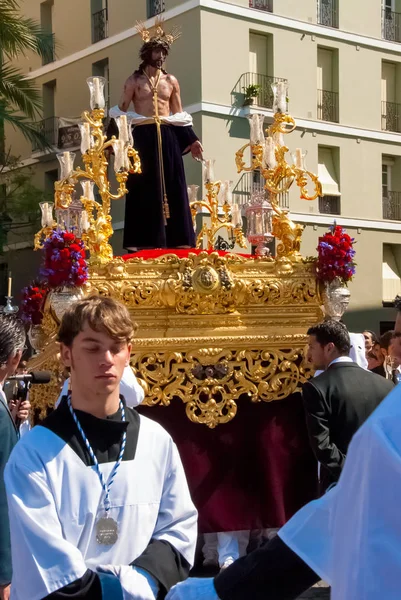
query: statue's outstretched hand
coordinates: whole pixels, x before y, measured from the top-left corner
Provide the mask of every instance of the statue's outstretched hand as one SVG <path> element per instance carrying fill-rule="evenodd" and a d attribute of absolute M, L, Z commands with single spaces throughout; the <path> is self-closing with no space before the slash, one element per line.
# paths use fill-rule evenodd
<path fill-rule="evenodd" d="M 202 161 L 203 159 L 203 148 L 201 143 L 198 139 L 190 146 L 190 150 L 193 158 L 197 160 Z"/>

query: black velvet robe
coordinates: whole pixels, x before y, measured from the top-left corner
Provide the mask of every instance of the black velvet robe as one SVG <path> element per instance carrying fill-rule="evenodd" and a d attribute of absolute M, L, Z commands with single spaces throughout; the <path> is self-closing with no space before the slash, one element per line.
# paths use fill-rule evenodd
<path fill-rule="evenodd" d="M 160 177 L 158 144 L 156 124 L 137 125 L 133 128 L 134 146 L 140 155 L 143 173 L 130 175 L 127 183 L 128 193 L 126 199 L 124 237 L 123 244 L 125 248 L 176 248 L 180 246 L 195 247 L 195 235 L 190 210 L 182 156 L 191 144 L 198 139 L 191 126 L 161 125 L 164 172 L 170 215 L 166 227 L 164 222 L 162 182 Z"/>

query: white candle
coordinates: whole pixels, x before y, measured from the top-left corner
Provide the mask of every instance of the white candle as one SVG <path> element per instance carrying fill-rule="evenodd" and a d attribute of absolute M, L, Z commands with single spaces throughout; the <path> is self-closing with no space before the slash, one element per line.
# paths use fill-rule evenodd
<path fill-rule="evenodd" d="M 118 128 L 119 126 L 119 139 L 125 142 L 128 142 L 129 140 L 128 130 L 127 117 L 126 115 L 123 115 L 119 117 Z"/>
<path fill-rule="evenodd" d="M 233 194 L 231 190 L 231 181 L 227 180 L 222 184 L 221 189 L 221 199 L 224 204 L 232 204 L 233 196 Z"/>
<path fill-rule="evenodd" d="M 82 231 L 85 232 L 89 229 L 89 221 L 88 214 L 86 210 L 83 210 L 81 214 L 80 222 L 81 228 Z"/>
<path fill-rule="evenodd" d="M 193 184 L 187 187 L 189 202 L 193 202 L 197 201 L 197 198 L 199 186 L 194 184 Z"/>
<path fill-rule="evenodd" d="M 91 145 L 91 141 L 90 128 L 89 123 L 80 123 L 79 125 L 81 133 L 81 153 L 84 154 L 90 149 Z"/>
<path fill-rule="evenodd" d="M 47 203 L 46 210 L 45 208 L 46 216 L 46 226 L 51 226 L 53 223 L 53 203 Z"/>
<path fill-rule="evenodd" d="M 64 178 L 68 178 L 70 176 L 72 169 L 72 162 L 70 152 L 65 152 L 63 153 L 64 165 Z"/>
<path fill-rule="evenodd" d="M 233 223 L 235 227 L 240 226 L 242 226 L 242 220 L 241 211 L 238 205 L 239 204 L 233 204 L 231 209 L 231 213 L 232 223 Z"/>
<path fill-rule="evenodd" d="M 114 169 L 117 174 L 121 169 L 125 169 L 126 168 L 126 164 L 124 156 L 124 142 L 120 139 L 115 141 L 113 145 L 115 157 L 114 160 Z"/>
<path fill-rule="evenodd" d="M 212 159 L 209 159 L 205 160 L 205 179 L 206 183 L 209 183 L 214 182 L 214 171 L 213 166 L 214 160 Z"/>
<path fill-rule="evenodd" d="M 277 161 L 275 155 L 275 144 L 273 138 L 269 137 L 266 140 L 264 162 L 267 164 L 268 168 L 273 169 L 277 166 Z"/>
<path fill-rule="evenodd" d="M 7 296 L 10 297 L 11 297 L 12 287 L 12 282 L 11 271 L 9 272 L 8 281 L 8 291 Z"/>
<path fill-rule="evenodd" d="M 256 224 L 255 231 L 256 229 L 256 234 L 261 234 L 263 233 L 262 222 L 262 216 L 260 213 L 256 213 Z"/>
<path fill-rule="evenodd" d="M 300 148 L 296 148 L 295 153 L 295 166 L 300 169 L 303 169 L 303 160 L 302 149 Z"/>
<path fill-rule="evenodd" d="M 278 112 L 285 113 L 287 108 L 286 94 L 285 83 L 280 81 L 277 85 L 277 104 Z"/>
<path fill-rule="evenodd" d="M 102 108 L 104 106 L 100 106 L 103 104 L 102 100 L 102 96 L 100 86 L 100 82 L 99 78 L 95 77 L 94 79 L 93 77 L 94 96 L 94 100 L 95 104 L 98 108 Z"/>

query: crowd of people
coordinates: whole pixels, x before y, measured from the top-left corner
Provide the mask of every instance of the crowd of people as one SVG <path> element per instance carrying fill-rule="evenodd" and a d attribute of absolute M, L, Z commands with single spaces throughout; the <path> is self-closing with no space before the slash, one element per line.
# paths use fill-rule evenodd
<path fill-rule="evenodd" d="M 177 447 L 169 434 L 161 426 L 134 410 L 143 401 L 143 392 L 128 366 L 134 329 L 127 309 L 112 299 L 93 296 L 79 301 L 64 314 L 59 333 L 61 358 L 70 375 L 63 388 L 56 411 L 29 432 L 29 400 L 19 400 L 17 386 L 6 382 L 16 371 L 27 372 L 21 360 L 25 346 L 25 331 L 18 319 L 0 314 L 0 600 L 82 599 L 99 600 L 203 600 L 294 599 L 322 577 L 332 586 L 332 600 L 372 600 L 380 594 L 388 600 L 397 599 L 399 586 L 394 583 L 401 569 L 397 511 L 389 501 L 397 495 L 401 445 L 398 392 L 390 393 L 401 376 L 401 327 L 379 337 L 371 331 L 350 335 L 342 322 L 326 321 L 308 329 L 308 359 L 319 374 L 303 385 L 303 402 L 310 445 L 320 467 L 319 498 L 303 507 L 273 536 L 254 551 L 246 553 L 250 532 L 216 532 L 214 543 L 219 551 L 221 572 L 214 578 L 188 577 L 194 562 L 197 533 L 197 516 Z M 205 561 L 211 540 L 206 538 Z"/>

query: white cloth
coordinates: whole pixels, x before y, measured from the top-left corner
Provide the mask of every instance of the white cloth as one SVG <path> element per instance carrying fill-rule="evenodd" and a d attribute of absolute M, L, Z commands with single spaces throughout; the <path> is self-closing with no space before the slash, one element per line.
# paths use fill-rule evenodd
<path fill-rule="evenodd" d="M 154 118 L 142 115 L 141 115 L 133 111 L 124 112 L 116 105 L 110 109 L 109 114 L 110 117 L 115 118 L 124 115 L 130 120 L 132 125 L 144 124 L 147 121 L 152 122 Z M 193 126 L 193 119 L 191 115 L 183 110 L 183 112 L 172 114 L 168 116 L 160 117 L 162 123 L 177 126 Z"/>
<path fill-rule="evenodd" d="M 197 512 L 191 500 L 184 472 L 176 446 L 165 430 L 155 422 L 141 416 L 135 458 L 121 463 L 110 494 L 111 506 L 109 515 L 119 524 L 119 538 L 113 546 L 100 546 L 95 539 L 96 522 L 103 514 L 102 490 L 95 468 L 86 466 L 70 446 L 48 428 L 38 425 L 15 446 L 5 470 L 5 479 L 9 508 L 13 569 L 11 599 L 16 600 L 38 600 L 80 578 L 88 568 L 94 570 L 100 565 L 128 565 L 144 552 L 151 539 L 168 541 L 192 566 L 194 557 L 197 531 Z M 107 482 L 115 462 L 99 465 Z"/>
<path fill-rule="evenodd" d="M 280 530 L 279 537 L 332 586 L 332 600 L 400 600 L 401 557 L 401 521 L 399 508 L 401 504 L 401 388 L 393 390 L 356 433 L 350 444 L 344 468 L 337 486 L 320 499 L 305 506 Z"/>
<path fill-rule="evenodd" d="M 118 578 L 122 587 L 123 595 L 123 600 L 156 600 L 159 589 L 159 587 L 155 579 L 148 573 L 142 569 L 128 565 L 117 566 L 111 565 L 102 565 L 97 568 L 98 573 L 99 572 L 111 573 Z"/>
<path fill-rule="evenodd" d="M 351 344 L 351 349 L 349 355 L 350 358 L 361 367 L 367 370 L 368 368 L 368 362 L 366 356 L 365 341 L 364 337 L 362 333 L 349 333 Z"/>
<path fill-rule="evenodd" d="M 134 374 L 131 367 L 127 366 L 124 370 L 122 378 L 120 382 L 120 393 L 125 399 L 127 406 L 134 408 L 142 403 L 144 399 L 144 391 Z M 56 402 L 55 407 L 57 408 L 61 401 L 62 397 L 67 395 L 69 391 L 70 378 L 67 378 L 64 382 L 61 392 Z"/>
<path fill-rule="evenodd" d="M 174 586 L 166 596 L 166 600 L 220 600 L 214 586 L 214 580 L 211 578 L 190 578 L 185 581 L 181 582 Z"/>

